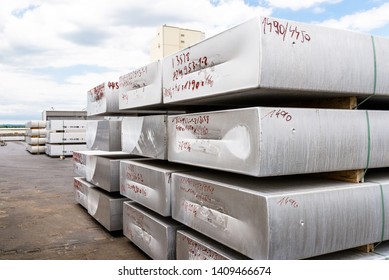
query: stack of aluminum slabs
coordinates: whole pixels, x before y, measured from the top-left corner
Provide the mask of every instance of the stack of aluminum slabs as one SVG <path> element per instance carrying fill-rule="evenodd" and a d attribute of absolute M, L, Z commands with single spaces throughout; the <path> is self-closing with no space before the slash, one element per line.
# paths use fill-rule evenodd
<path fill-rule="evenodd" d="M 161 216 L 150 210 L 134 202 L 125 202 L 123 208 L 123 234 L 138 247 L 154 260 L 172 260 L 176 258 L 175 254 L 176 234 L 176 230 L 183 228 L 182 224 L 179 223 L 170 218 Z"/>
<path fill-rule="evenodd" d="M 211 239 L 199 233 L 189 229 L 183 229 L 177 231 L 176 242 L 176 259 L 179 260 L 243 260 L 248 258 Z"/>
<path fill-rule="evenodd" d="M 105 82 L 93 88 L 87 92 L 87 116 L 97 116 L 110 115 L 113 113 L 117 113 L 119 109 L 119 82 Z"/>
<path fill-rule="evenodd" d="M 162 67 L 160 61 L 156 61 L 134 70 L 124 75 L 119 77 L 119 110 L 123 110 L 143 108 L 148 108 L 162 105 L 163 101 L 162 96 Z"/>
<path fill-rule="evenodd" d="M 168 147 L 168 159 L 171 161 L 260 177 L 359 169 L 385 167 L 389 167 L 389 158 L 381 155 L 389 152 L 389 123 L 385 120 L 389 119 L 389 111 L 291 108 L 267 107 L 252 107 L 246 108 L 173 116 L 169 116 L 168 123 L 169 142 Z"/>
<path fill-rule="evenodd" d="M 115 119 L 105 119 L 103 120 L 87 120 L 86 127 L 86 145 L 89 150 L 114 151 L 122 151 L 121 140 L 121 135 L 122 127 L 121 120 Z"/>
<path fill-rule="evenodd" d="M 76 201 L 85 207 L 90 215 L 109 231 L 115 231 L 122 230 L 123 220 L 123 202 L 130 200 L 119 194 L 119 171 L 121 159 L 130 159 L 133 157 L 123 152 L 91 151 L 75 151 L 73 154 L 74 172 L 79 176 L 74 178 L 75 197 Z"/>
<path fill-rule="evenodd" d="M 46 134 L 47 136 L 46 125 L 46 121 L 41 121 L 38 120 L 34 121 L 28 121 L 25 125 L 27 129 L 26 130 L 26 150 L 30 152 L 32 154 L 45 154 Z"/>
<path fill-rule="evenodd" d="M 72 156 L 74 151 L 81 151 L 87 149 L 86 144 L 86 120 L 62 119 L 64 120 L 51 120 L 47 121 L 46 128 L 48 133 L 47 137 L 46 150 L 46 154 L 50 156 Z"/>
<path fill-rule="evenodd" d="M 122 145 L 122 151 L 135 155 L 158 159 L 167 159 L 167 115 L 147 115 L 149 116 L 127 117 L 122 118 L 122 135 L 121 139 Z"/>
<path fill-rule="evenodd" d="M 366 183 L 351 183 L 307 176 L 285 176 L 258 178 L 225 172 L 196 172 L 174 173 L 172 177 L 172 218 L 252 259 L 302 259 L 382 241 L 389 240 L 389 229 L 385 226 L 389 221 L 389 210 L 383 206 L 389 204 L 389 177 L 385 171 L 380 174 L 372 174 L 366 177 Z"/>
<path fill-rule="evenodd" d="M 389 58 L 388 38 L 377 37 L 353 32 L 268 17 L 257 17 L 164 58 L 162 63 L 163 79 L 163 100 L 165 104 L 236 104 L 240 102 L 246 105 L 251 104 L 252 100 L 268 100 L 274 103 L 275 98 L 290 99 L 313 97 L 357 96 L 363 98 L 372 95 L 376 98 L 389 95 L 388 69 L 387 62 Z"/>
<path fill-rule="evenodd" d="M 89 214 L 105 227 L 109 231 L 113 231 L 122 230 L 122 219 L 123 215 L 122 208 L 123 202 L 129 200 L 121 196 L 116 193 L 110 193 L 103 191 L 99 190 L 99 188 L 92 184 L 88 182 L 83 178 L 79 177 L 74 177 L 74 193 L 76 202 L 83 206 L 87 210 Z"/>
<path fill-rule="evenodd" d="M 171 177 L 172 173 L 180 171 L 190 170 L 194 167 L 172 163 L 166 161 L 150 159 L 135 159 L 133 160 L 122 160 L 120 163 L 120 193 L 124 196 L 165 217 L 171 216 Z"/>
<path fill-rule="evenodd" d="M 101 115 L 118 114 L 122 117 L 121 134 L 121 152 L 143 159 L 120 159 L 120 193 L 135 201 L 125 201 L 122 220 L 123 233 L 134 243 L 153 259 L 237 259 L 302 259 L 313 258 L 363 245 L 389 240 L 387 225 L 389 221 L 389 210 L 384 206 L 389 198 L 389 176 L 383 174 L 380 178 L 378 167 L 389 167 L 389 159 L 383 155 L 389 152 L 388 112 L 370 109 L 373 99 L 385 107 L 389 99 L 389 68 L 386 63 L 389 57 L 388 39 L 362 34 L 267 17 L 257 17 L 194 45 L 120 77 L 118 83 L 104 84 L 88 93 L 88 115 Z M 117 169 L 118 162 L 88 154 L 85 168 L 78 166 L 94 185 L 93 189 L 105 193 L 118 193 L 118 187 L 114 187 L 111 163 Z M 363 101 L 370 98 L 364 105 L 369 110 L 341 110 L 335 103 L 334 109 L 291 108 L 291 102 L 308 106 L 307 101 L 350 97 Z M 312 176 L 312 173 L 342 171 L 347 170 L 368 170 L 363 183 L 350 183 Z M 107 106 L 107 86 L 120 91 L 117 108 Z M 166 109 L 181 108 L 201 113 L 177 113 L 173 116 L 159 115 L 158 108 Z M 187 165 L 189 170 L 171 169 L 161 171 L 159 165 L 166 162 Z M 170 183 L 170 214 L 167 210 L 167 191 Z M 226 106 L 220 111 L 212 110 L 213 106 Z M 110 212 L 111 207 L 107 206 L 104 212 Z"/>

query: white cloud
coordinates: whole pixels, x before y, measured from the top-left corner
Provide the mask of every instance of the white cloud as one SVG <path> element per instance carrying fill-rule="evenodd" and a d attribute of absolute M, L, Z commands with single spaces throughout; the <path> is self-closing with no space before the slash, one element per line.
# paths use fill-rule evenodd
<path fill-rule="evenodd" d="M 317 6 L 321 4 L 334 4 L 342 2 L 342 0 L 268 0 L 269 5 L 274 8 L 287 8 L 295 11 L 298 10 L 310 8 Z"/>
<path fill-rule="evenodd" d="M 350 15 L 343 16 L 339 19 L 333 19 L 327 20 L 321 23 L 321 25 L 336 28 L 343 29 L 352 30 L 360 32 L 369 32 L 375 29 L 377 29 L 389 24 L 389 3 L 385 3 L 378 7 L 373 8 L 369 10 L 360 12 Z"/>

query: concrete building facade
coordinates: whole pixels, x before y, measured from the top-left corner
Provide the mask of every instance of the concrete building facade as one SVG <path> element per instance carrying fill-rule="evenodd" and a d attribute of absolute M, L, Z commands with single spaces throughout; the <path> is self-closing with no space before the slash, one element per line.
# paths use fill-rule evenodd
<path fill-rule="evenodd" d="M 167 25 L 162 25 L 157 30 L 157 35 L 153 39 L 151 45 L 151 61 L 155 61 L 180 50 L 190 46 L 204 39 L 205 37 L 205 33 L 197 30 L 186 29 Z"/>

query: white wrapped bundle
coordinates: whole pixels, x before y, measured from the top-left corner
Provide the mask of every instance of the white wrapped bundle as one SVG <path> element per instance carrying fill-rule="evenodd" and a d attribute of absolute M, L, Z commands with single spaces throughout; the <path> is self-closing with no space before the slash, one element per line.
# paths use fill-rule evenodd
<path fill-rule="evenodd" d="M 49 132 L 47 138 L 47 142 L 52 144 L 59 143 L 69 144 L 72 143 L 85 143 L 86 141 L 86 133 L 84 132 Z"/>
<path fill-rule="evenodd" d="M 85 131 L 86 127 L 86 120 L 49 120 L 46 125 L 46 129 L 52 131 L 68 131 L 66 132 L 75 131 Z"/>

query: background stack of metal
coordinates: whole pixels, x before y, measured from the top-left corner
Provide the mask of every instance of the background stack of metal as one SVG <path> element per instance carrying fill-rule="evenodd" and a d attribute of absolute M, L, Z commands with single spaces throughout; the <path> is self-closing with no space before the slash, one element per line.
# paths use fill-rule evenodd
<path fill-rule="evenodd" d="M 86 149 L 86 120 L 50 120 L 46 122 L 47 137 L 46 150 L 46 154 L 50 156 L 72 156 L 74 151 L 80 151 Z"/>
<path fill-rule="evenodd" d="M 88 181 L 101 191 L 118 192 L 129 200 L 123 203 L 123 234 L 153 259 L 300 259 L 318 257 L 360 246 L 383 248 L 389 237 L 389 182 L 388 168 L 389 136 L 388 112 L 389 100 L 388 64 L 389 56 L 388 39 L 266 17 L 258 17 L 176 53 L 119 77 L 119 82 L 108 82 L 88 91 L 88 116 L 114 116 L 121 124 L 121 152 L 133 158 L 119 159 L 120 172 L 111 173 L 113 157 L 87 154 L 85 174 Z M 90 147 L 97 146 L 98 141 L 111 142 L 113 132 L 108 129 L 91 135 Z"/>
<path fill-rule="evenodd" d="M 35 121 L 29 121 L 25 124 L 26 128 L 26 150 L 30 152 L 32 154 L 45 154 L 46 134 L 47 134 L 46 127 L 46 121 L 41 121 L 37 120 Z"/>

